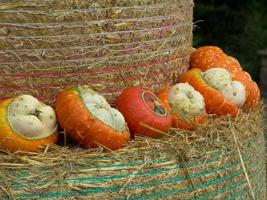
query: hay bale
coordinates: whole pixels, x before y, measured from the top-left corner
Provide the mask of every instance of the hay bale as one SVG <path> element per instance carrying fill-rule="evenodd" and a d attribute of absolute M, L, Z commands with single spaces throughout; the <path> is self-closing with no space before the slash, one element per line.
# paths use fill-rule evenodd
<path fill-rule="evenodd" d="M 87 84 L 106 96 L 111 104 L 126 86 L 137 85 L 147 86 L 155 90 L 173 82 L 180 74 L 188 69 L 190 48 L 192 44 L 192 16 L 193 0 L 122 0 L 118 1 L 108 0 L 99 0 L 95 1 L 87 0 L 47 0 L 43 1 L 27 0 L 7 1 L 3 0 L 0 7 L 0 100 L 24 93 L 29 93 L 46 102 L 53 100 L 58 90 L 64 87 L 80 84 Z"/>
<path fill-rule="evenodd" d="M 68 147 L 52 146 L 40 154 L 27 154 L 21 155 L 0 153 L 0 199 L 100 199 L 167 199 L 252 199 L 250 192 L 258 199 L 266 199 L 266 180 L 265 157 L 262 110 L 257 110 L 251 113 L 241 113 L 237 119 L 233 120 L 226 117 L 217 119 L 210 117 L 206 125 L 200 127 L 194 132 L 187 132 L 176 129 L 170 130 L 169 135 L 157 140 L 149 138 L 136 138 L 127 148 L 112 152 L 104 151 L 103 149 L 85 150 L 75 147 Z M 234 142 L 233 133 L 238 139 L 238 145 Z M 242 163 L 238 152 L 239 148 L 242 155 Z M 251 191 L 248 187 L 249 182 L 252 186 Z M 245 169 L 241 164 L 244 163 Z"/>

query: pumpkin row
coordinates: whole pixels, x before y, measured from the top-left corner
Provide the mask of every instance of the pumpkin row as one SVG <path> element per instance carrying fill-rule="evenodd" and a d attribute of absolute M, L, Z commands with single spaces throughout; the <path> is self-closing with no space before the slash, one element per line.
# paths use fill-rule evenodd
<path fill-rule="evenodd" d="M 51 107 L 42 103 L 35 98 L 29 95 L 23 95 L 12 99 L 8 99 L 0 103 L 0 148 L 6 151 L 14 152 L 19 151 L 37 151 L 49 144 L 56 143 L 58 136 L 58 122 L 60 126 L 65 132 L 67 136 L 78 142 L 81 147 L 86 148 L 94 148 L 100 146 L 114 150 L 127 146 L 131 135 L 143 135 L 151 137 L 157 137 L 168 131 L 170 127 L 174 127 L 189 130 L 194 130 L 196 125 L 205 123 L 206 114 L 213 114 L 217 116 L 228 115 L 235 117 L 238 115 L 240 109 L 249 109 L 254 107 L 259 103 L 260 93 L 257 85 L 241 67 L 237 60 L 226 55 L 222 50 L 217 47 L 208 46 L 202 47 L 193 52 L 190 62 L 192 68 L 180 77 L 177 84 L 172 86 L 167 86 L 160 91 L 155 95 L 148 89 L 144 89 L 140 87 L 130 87 L 125 89 L 119 97 L 116 104 L 117 109 L 111 107 L 103 96 L 86 86 L 81 86 L 68 88 L 60 92 L 56 98 L 55 110 Z"/>

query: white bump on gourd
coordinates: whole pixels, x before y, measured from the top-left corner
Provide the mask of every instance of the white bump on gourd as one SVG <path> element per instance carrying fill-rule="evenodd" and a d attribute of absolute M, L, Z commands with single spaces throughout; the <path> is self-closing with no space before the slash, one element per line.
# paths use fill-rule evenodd
<path fill-rule="evenodd" d="M 126 123 L 124 118 L 122 114 L 117 110 L 113 108 L 111 108 L 105 98 L 93 90 L 87 87 L 80 87 L 79 90 L 84 103 L 93 116 L 100 120 L 107 125 L 118 131 L 122 131 L 121 132 L 126 130 Z"/>
<path fill-rule="evenodd" d="M 103 122 L 107 125 L 111 127 L 113 127 L 113 117 L 109 110 L 101 108 L 99 109 L 95 109 L 93 113 L 92 113 L 94 116 L 95 117 Z"/>
<path fill-rule="evenodd" d="M 108 103 L 104 97 L 100 95 L 96 92 L 90 88 L 86 87 L 79 87 L 79 90 L 82 95 L 82 98 L 85 104 L 89 106 L 87 107 L 103 107 L 108 108 L 110 107 Z"/>
<path fill-rule="evenodd" d="M 222 68 L 212 68 L 210 69 L 209 69 L 203 73 L 203 77 L 206 82 L 212 87 L 218 90 L 220 90 L 231 85 L 232 80 L 231 75 L 226 69 Z"/>
<path fill-rule="evenodd" d="M 221 92 L 227 100 L 231 101 L 234 104 L 239 107 L 241 107 L 244 105 L 246 98 L 246 93 L 244 85 L 241 82 L 237 81 L 232 81 L 232 78 L 230 72 L 225 69 L 221 68 L 211 68 L 213 69 L 209 69 L 205 72 L 202 75 L 207 84 Z"/>
<path fill-rule="evenodd" d="M 8 109 L 8 121 L 11 127 L 16 133 L 29 139 L 39 139 L 44 138 L 49 136 L 55 132 L 57 128 L 56 117 L 55 111 L 51 107 L 46 105 L 39 101 L 35 98 L 29 95 L 23 95 L 16 98 L 9 104 Z"/>
<path fill-rule="evenodd" d="M 121 131 L 125 131 L 125 119 L 123 115 L 117 110 L 113 108 L 112 109 L 111 107 L 110 112 L 112 114 L 113 120 L 113 124 L 115 128 L 116 126 L 116 130 Z"/>
<path fill-rule="evenodd" d="M 230 87 L 227 87 L 221 90 L 222 93 L 225 97 L 227 99 L 236 105 L 236 106 L 241 107 L 244 105 L 246 98 L 246 91 L 244 86 L 241 82 L 237 81 L 232 81 L 232 83 Z"/>
<path fill-rule="evenodd" d="M 52 107 L 44 105 L 40 106 L 42 107 L 38 107 L 38 110 L 40 113 L 38 117 L 40 121 L 48 127 L 48 129 L 54 129 L 54 128 L 56 124 L 56 115 Z M 50 115 L 48 114 L 46 113 L 50 113 Z"/>
<path fill-rule="evenodd" d="M 178 113 L 183 116 L 190 116 L 192 117 L 197 116 L 203 112 L 205 105 L 203 96 L 190 85 L 187 83 L 178 83 L 171 88 L 168 94 L 168 101 L 172 109 L 173 114 L 174 113 Z"/>

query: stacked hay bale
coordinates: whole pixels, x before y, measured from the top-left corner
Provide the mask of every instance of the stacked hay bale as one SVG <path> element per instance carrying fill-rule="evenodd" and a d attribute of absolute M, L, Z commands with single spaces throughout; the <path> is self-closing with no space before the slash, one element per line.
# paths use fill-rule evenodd
<path fill-rule="evenodd" d="M 266 176 L 265 161 L 264 138 L 262 133 L 264 121 L 260 110 L 248 114 L 243 112 L 235 121 L 228 118 L 209 119 L 206 126 L 200 127 L 194 132 L 188 132 L 174 129 L 168 133 L 170 135 L 160 139 L 142 138 L 137 138 L 126 148 L 113 152 L 102 151 L 104 149 L 86 150 L 75 147 L 66 147 L 54 146 L 40 154 L 27 154 L 21 155 L 0 153 L 0 199 L 7 199 L 110 199 L 199 199 L 254 199 L 266 199 Z M 233 131 L 238 140 L 238 146 L 233 140 Z M 238 148 L 242 155 L 242 160 L 238 152 Z"/>
<path fill-rule="evenodd" d="M 175 80 L 179 74 L 188 69 L 188 56 L 192 42 L 192 14 L 193 2 L 186 0 L 135 0 L 131 1 L 125 0 L 120 1 L 102 0 L 95 1 L 77 0 L 46 0 L 41 2 L 36 0 L 16 1 L 1 1 L 0 10 L 0 101 L 5 98 L 24 93 L 29 93 L 47 102 L 53 100 L 59 89 L 69 86 L 87 84 L 106 96 L 111 104 L 125 87 L 131 85 L 144 85 L 155 90 Z"/>

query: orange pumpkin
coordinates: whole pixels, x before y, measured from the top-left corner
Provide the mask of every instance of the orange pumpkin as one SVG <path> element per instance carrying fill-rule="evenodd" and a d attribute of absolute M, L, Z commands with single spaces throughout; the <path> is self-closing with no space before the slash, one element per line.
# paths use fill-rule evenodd
<path fill-rule="evenodd" d="M 240 72 L 233 73 L 232 76 L 233 80 L 239 81 L 240 82 L 245 86 L 246 92 L 246 99 L 244 107 L 245 109 L 249 109 L 254 107 L 259 104 L 260 100 L 260 90 L 257 84 L 253 81 L 248 73 L 244 71 L 238 71 Z"/>
<path fill-rule="evenodd" d="M 236 117 L 238 113 L 239 110 L 236 105 L 235 105 L 231 102 L 225 98 L 223 94 L 206 83 L 206 82 L 203 78 L 202 73 L 200 69 L 195 68 L 190 70 L 184 74 L 180 77 L 179 81 L 184 83 L 188 83 L 192 86 L 199 92 L 203 95 L 205 101 L 206 107 L 207 112 L 210 114 L 215 114 L 219 116 L 230 114 L 231 116 Z"/>
<path fill-rule="evenodd" d="M 35 152 L 39 151 L 48 145 L 56 142 L 58 137 L 57 129 L 56 116 L 54 110 L 49 106 L 43 104 L 33 97 L 29 95 L 23 95 L 16 98 L 8 99 L 0 103 L 0 148 L 9 152 L 24 151 Z"/>
<path fill-rule="evenodd" d="M 204 124 L 206 115 L 204 101 L 203 104 L 203 110 L 201 110 L 192 116 L 188 117 L 189 116 L 182 116 L 184 115 L 178 112 L 173 112 L 172 106 L 171 106 L 169 101 L 168 98 L 170 91 L 174 86 L 167 86 L 158 92 L 157 95 L 161 101 L 167 109 L 172 115 L 172 127 L 188 130 L 192 131 L 193 130 L 195 129 L 197 123 L 198 124 Z"/>
<path fill-rule="evenodd" d="M 233 79 L 233 80 L 241 82 L 245 87 L 246 93 L 246 99 L 244 107 L 245 109 L 249 109 L 259 104 L 260 98 L 260 92 L 259 88 L 256 83 L 252 80 L 250 76 L 247 72 L 243 71 L 238 60 L 234 58 L 223 53 L 223 52 L 220 48 L 212 46 L 205 46 L 199 48 L 191 55 L 190 62 L 191 68 L 197 68 L 203 71 L 206 71 L 207 69 L 219 67 L 227 69 L 231 74 Z"/>
<path fill-rule="evenodd" d="M 140 87 L 129 87 L 124 90 L 117 100 L 116 105 L 120 112 L 122 112 L 128 124 L 130 131 L 134 135 L 143 135 L 155 138 L 161 136 L 161 132 L 167 132 L 171 126 L 172 120 L 171 116 L 164 106 L 156 96 L 156 95 L 151 92 Z"/>
<path fill-rule="evenodd" d="M 59 122 L 61 126 L 66 132 L 67 136 L 69 136 L 80 144 L 84 148 L 93 148 L 97 147 L 101 145 L 114 150 L 124 147 L 128 144 L 130 137 L 126 124 L 122 115 L 118 111 L 113 108 L 111 108 L 104 98 L 96 92 L 85 86 L 81 87 L 75 87 L 63 90 L 57 95 L 56 102 L 56 112 Z"/>
<path fill-rule="evenodd" d="M 238 61 L 234 58 L 230 56 L 227 56 L 220 48 L 213 46 L 204 46 L 199 48 L 191 55 L 190 60 L 190 67 L 193 68 L 198 68 L 203 71 L 205 71 L 211 68 L 220 67 L 224 68 L 233 73 L 237 72 L 242 70 L 242 69 Z"/>

